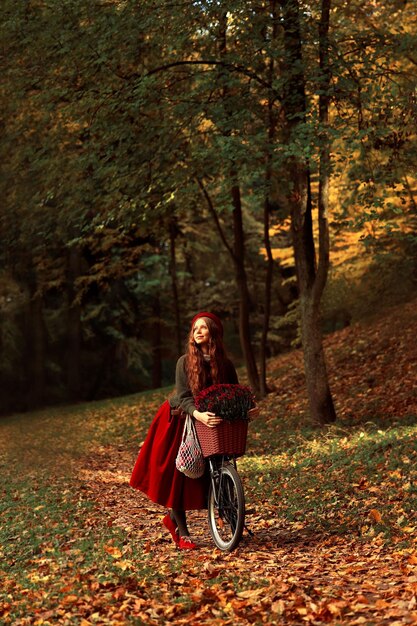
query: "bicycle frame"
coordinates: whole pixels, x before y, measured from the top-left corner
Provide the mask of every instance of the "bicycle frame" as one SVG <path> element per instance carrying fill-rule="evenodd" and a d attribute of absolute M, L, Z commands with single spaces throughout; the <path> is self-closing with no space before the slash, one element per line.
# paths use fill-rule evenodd
<path fill-rule="evenodd" d="M 215 498 L 216 507 L 219 503 L 218 495 L 221 489 L 221 485 L 219 483 L 219 468 L 223 468 L 226 463 L 231 463 L 237 470 L 236 458 L 225 455 L 221 455 L 217 456 L 213 456 L 208 458 L 209 467 L 210 473 L 210 477 Z"/>

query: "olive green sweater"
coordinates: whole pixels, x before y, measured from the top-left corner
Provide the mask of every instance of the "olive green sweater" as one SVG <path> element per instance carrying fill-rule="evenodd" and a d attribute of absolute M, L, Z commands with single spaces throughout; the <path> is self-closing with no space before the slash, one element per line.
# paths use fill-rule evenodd
<path fill-rule="evenodd" d="M 176 367 L 175 384 L 176 387 L 174 395 L 169 398 L 169 402 L 172 408 L 180 408 L 191 416 L 196 409 L 193 396 L 189 387 L 188 382 L 186 368 L 186 355 L 183 355 L 178 359 Z M 225 366 L 225 378 L 224 383 L 233 384 L 238 384 L 238 379 L 236 371 L 232 363 L 229 359 L 226 359 Z M 204 364 L 209 373 L 210 363 L 208 362 Z M 207 386 L 212 384 L 209 377 Z"/>

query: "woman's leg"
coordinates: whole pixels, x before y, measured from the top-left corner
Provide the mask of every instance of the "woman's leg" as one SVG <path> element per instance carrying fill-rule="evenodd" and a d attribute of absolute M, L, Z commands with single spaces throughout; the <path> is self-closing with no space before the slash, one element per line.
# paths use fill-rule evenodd
<path fill-rule="evenodd" d="M 172 520 L 176 523 L 180 537 L 185 537 L 190 535 L 188 530 L 186 518 L 186 514 L 184 510 L 171 509 L 170 515 Z"/>
<path fill-rule="evenodd" d="M 197 545 L 190 539 L 187 525 L 186 514 L 185 510 L 181 510 L 171 509 L 170 514 L 171 524 L 178 526 L 175 532 L 179 535 L 178 541 L 173 537 L 179 548 L 179 549 L 183 549 L 188 550 L 197 548 Z"/>

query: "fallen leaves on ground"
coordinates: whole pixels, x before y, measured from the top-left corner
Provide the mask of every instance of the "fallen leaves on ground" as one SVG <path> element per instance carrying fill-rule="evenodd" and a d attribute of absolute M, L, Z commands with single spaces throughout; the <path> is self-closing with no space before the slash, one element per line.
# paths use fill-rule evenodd
<path fill-rule="evenodd" d="M 127 484 L 141 442 L 165 392 L 149 393 L 115 401 L 23 416 L 2 423 L 3 491 L 0 525 L 3 542 L 0 547 L 0 622 L 5 625 L 184 624 L 287 624 L 390 625 L 417 624 L 417 589 L 416 490 L 417 444 L 415 343 L 417 312 L 413 302 L 368 325 L 358 325 L 325 338 L 332 386 L 340 418 L 335 426 L 320 430 L 308 424 L 300 351 L 270 360 L 274 391 L 261 405 L 261 416 L 251 424 L 248 454 L 238 461 L 247 500 L 247 523 L 254 536 L 245 531 L 241 544 L 232 554 L 219 551 L 210 538 L 205 511 L 189 512 L 189 523 L 200 550 L 179 553 L 161 522 L 164 511 Z"/>

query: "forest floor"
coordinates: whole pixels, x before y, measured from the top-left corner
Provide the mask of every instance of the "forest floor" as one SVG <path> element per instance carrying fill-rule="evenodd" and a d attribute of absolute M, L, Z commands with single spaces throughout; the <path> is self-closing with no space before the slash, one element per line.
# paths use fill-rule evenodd
<path fill-rule="evenodd" d="M 104 402 L 48 410 L 7 418 L 0 422 L 1 481 L 0 524 L 0 624 L 26 625 L 161 624 L 329 624 L 400 625 L 417 623 L 417 300 L 390 310 L 382 317 L 338 331 L 324 339 L 330 380 L 338 415 L 337 424 L 319 428 L 309 422 L 300 350 L 269 360 L 269 378 L 274 390 L 260 405 L 260 416 L 251 423 L 247 454 L 238 461 L 248 507 L 247 523 L 254 535 L 245 534 L 237 551 L 221 553 L 210 540 L 205 511 L 190 513 L 190 526 L 200 549 L 188 553 L 178 552 L 161 523 L 163 511 L 127 485 L 139 447 L 154 414 L 167 393 L 166 389 Z"/>

